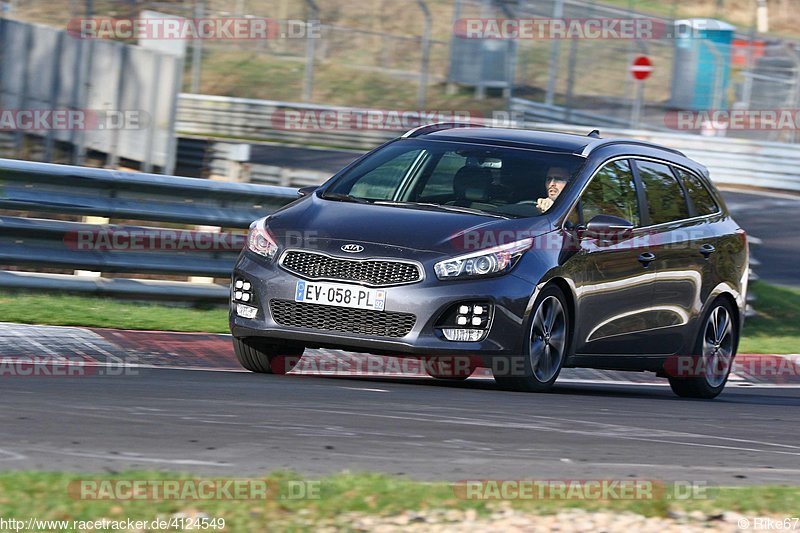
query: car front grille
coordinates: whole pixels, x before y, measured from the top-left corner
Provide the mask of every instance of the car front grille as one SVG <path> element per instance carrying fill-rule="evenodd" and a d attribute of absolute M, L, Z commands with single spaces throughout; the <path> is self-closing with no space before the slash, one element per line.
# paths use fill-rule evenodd
<path fill-rule="evenodd" d="M 413 283 L 422 280 L 422 273 L 420 268 L 417 264 L 399 261 L 374 259 L 358 260 L 338 258 L 319 253 L 305 251 L 291 250 L 284 254 L 280 263 L 285 269 L 308 279 L 353 282 L 376 287 Z"/>
<path fill-rule="evenodd" d="M 386 337 L 403 337 L 410 332 L 416 321 L 416 316 L 409 313 L 379 311 L 295 302 L 290 300 L 272 299 L 269 304 L 273 318 L 278 324 L 285 326 Z"/>

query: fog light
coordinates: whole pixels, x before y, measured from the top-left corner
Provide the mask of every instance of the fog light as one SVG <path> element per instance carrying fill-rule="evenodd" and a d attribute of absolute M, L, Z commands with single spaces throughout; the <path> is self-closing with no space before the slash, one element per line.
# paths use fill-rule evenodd
<path fill-rule="evenodd" d="M 479 315 L 483 314 L 484 310 L 483 306 L 477 305 L 473 307 L 473 314 L 478 315 Z"/>
<path fill-rule="evenodd" d="M 242 288 L 244 289 L 242 290 L 249 291 L 251 288 L 251 283 L 249 282 L 244 282 Z"/>
<path fill-rule="evenodd" d="M 244 318 L 250 319 L 254 318 L 257 314 L 258 309 L 250 306 L 241 304 L 236 304 L 236 311 L 238 315 Z"/>
<path fill-rule="evenodd" d="M 470 312 L 470 307 L 466 305 L 461 305 L 459 308 L 459 313 L 462 314 L 466 314 Z"/>
<path fill-rule="evenodd" d="M 237 289 L 241 289 L 243 285 L 243 281 L 241 280 L 237 280 L 235 283 L 235 288 Z"/>
<path fill-rule="evenodd" d="M 485 330 L 469 329 L 462 329 L 444 328 L 442 331 L 446 339 L 450 341 L 469 342 L 474 342 L 480 340 L 486 332 Z"/>
<path fill-rule="evenodd" d="M 473 317 L 472 320 L 472 325 L 475 326 L 480 326 L 482 322 L 482 319 L 479 317 Z"/>
<path fill-rule="evenodd" d="M 467 317 L 465 316 L 458 316 L 457 319 L 457 325 L 466 325 L 467 323 Z"/>
<path fill-rule="evenodd" d="M 244 293 L 241 298 L 243 302 L 244 301 L 246 302 L 250 301 L 250 294 L 248 293 Z"/>
<path fill-rule="evenodd" d="M 234 296 L 235 299 L 241 299 L 243 294 L 241 291 L 235 291 Z"/>

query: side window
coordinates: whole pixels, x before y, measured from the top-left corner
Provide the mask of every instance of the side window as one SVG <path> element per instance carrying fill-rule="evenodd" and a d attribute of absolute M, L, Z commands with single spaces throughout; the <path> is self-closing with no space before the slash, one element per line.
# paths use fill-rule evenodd
<path fill-rule="evenodd" d="M 348 193 L 354 196 L 375 200 L 389 200 L 398 188 L 407 171 L 420 153 L 420 150 L 412 150 L 403 153 L 371 170 L 362 176 Z"/>
<path fill-rule="evenodd" d="M 688 218 L 689 212 L 682 188 L 668 166 L 663 164 L 647 161 L 637 160 L 636 163 L 647 200 L 650 219 L 650 224 L 658 224 Z"/>
<path fill-rule="evenodd" d="M 636 226 L 640 226 L 639 210 L 634 179 L 628 160 L 618 160 L 607 164 L 597 172 L 586 189 L 581 199 L 582 219 L 584 224 L 591 220 L 595 215 L 602 214 L 620 217 L 631 222 Z"/>
<path fill-rule="evenodd" d="M 675 168 L 676 171 L 683 181 L 684 186 L 694 206 L 697 215 L 707 215 L 715 213 L 719 211 L 719 207 L 699 177 L 681 169 Z"/>
<path fill-rule="evenodd" d="M 454 178 L 458 170 L 465 166 L 467 158 L 454 152 L 446 152 L 440 159 L 426 183 L 419 196 L 423 198 L 448 194 L 454 194 Z"/>

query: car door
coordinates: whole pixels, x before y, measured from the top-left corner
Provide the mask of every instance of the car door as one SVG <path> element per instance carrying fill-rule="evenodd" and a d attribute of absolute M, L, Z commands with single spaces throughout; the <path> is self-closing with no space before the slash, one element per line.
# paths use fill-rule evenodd
<path fill-rule="evenodd" d="M 673 354 L 682 348 L 687 326 L 700 308 L 701 291 L 706 270 L 706 260 L 700 251 L 702 237 L 705 231 L 705 220 L 694 216 L 684 187 L 673 167 L 665 162 L 641 159 L 634 159 L 634 168 L 644 192 L 646 209 L 644 215 L 654 257 L 653 265 L 656 275 L 652 314 L 653 328 L 651 334 L 662 354 Z"/>
<path fill-rule="evenodd" d="M 579 224 L 578 231 L 597 215 L 612 215 L 630 221 L 635 228 L 627 238 L 607 240 L 589 237 L 579 233 L 578 250 L 570 260 L 575 266 L 577 321 L 575 331 L 575 351 L 577 355 L 589 355 L 606 354 L 611 355 L 648 353 L 655 348 L 649 337 L 644 333 L 652 327 L 648 319 L 648 310 L 652 306 L 655 274 L 648 261 L 640 261 L 642 254 L 649 253 L 647 239 L 642 239 L 640 197 L 629 160 L 622 158 L 607 162 L 597 171 L 584 190 L 577 205 L 577 212 L 570 216 Z"/>

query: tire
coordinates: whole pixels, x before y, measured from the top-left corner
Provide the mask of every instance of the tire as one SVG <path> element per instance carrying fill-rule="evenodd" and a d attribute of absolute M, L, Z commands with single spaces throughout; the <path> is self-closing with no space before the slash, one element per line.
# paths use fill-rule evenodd
<path fill-rule="evenodd" d="M 670 387 L 677 396 L 684 398 L 712 399 L 719 395 L 726 385 L 738 344 L 738 334 L 733 307 L 726 299 L 716 299 L 703 318 L 692 356 L 697 365 L 692 365 L 696 370 L 693 374 L 701 373 L 702 375 L 691 377 L 669 376 Z"/>
<path fill-rule="evenodd" d="M 523 355 L 521 364 L 507 359 L 500 365 L 494 364 L 492 369 L 496 382 L 505 389 L 528 392 L 546 392 L 550 390 L 558 377 L 571 345 L 571 319 L 563 292 L 556 285 L 548 285 L 538 296 L 533 307 L 523 344 Z"/>
<path fill-rule="evenodd" d="M 430 357 L 422 359 L 425 370 L 429 376 L 440 380 L 459 381 L 463 381 L 470 377 L 475 370 L 479 365 L 480 361 L 475 358 L 467 356 L 442 356 L 438 357 Z"/>
<path fill-rule="evenodd" d="M 257 338 L 241 338 L 233 337 L 234 352 L 238 361 L 242 367 L 252 372 L 259 373 L 285 374 L 293 369 L 297 364 L 304 351 L 302 347 L 290 347 L 274 345 Z"/>

